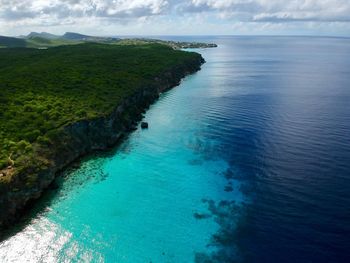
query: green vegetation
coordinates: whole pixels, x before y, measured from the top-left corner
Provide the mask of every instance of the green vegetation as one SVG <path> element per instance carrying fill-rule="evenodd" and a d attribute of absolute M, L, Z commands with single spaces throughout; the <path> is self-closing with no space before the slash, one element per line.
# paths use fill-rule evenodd
<path fill-rule="evenodd" d="M 26 47 L 26 40 L 18 38 L 10 37 L 0 36 L 0 48 L 11 47 L 9 48 L 16 47 Z"/>
<path fill-rule="evenodd" d="M 48 38 L 40 36 L 31 36 L 26 38 L 22 38 L 8 37 L 0 36 L 0 48 L 15 48 L 19 47 L 38 48 L 44 48 L 55 47 L 63 45 L 74 45 L 83 43 L 83 41 L 75 41 L 67 39 L 61 38 Z"/>
<path fill-rule="evenodd" d="M 26 39 L 26 45 L 24 46 L 31 48 L 44 48 L 55 47 L 65 45 L 75 45 L 85 43 L 82 41 L 76 41 L 65 39 L 59 38 L 55 39 L 51 39 L 37 36 L 33 36 Z"/>
<path fill-rule="evenodd" d="M 17 170 L 26 166 L 29 161 L 40 160 L 40 156 L 34 156 L 36 147 L 43 145 L 49 145 L 53 138 L 58 136 L 60 128 L 68 124 L 84 119 L 92 119 L 109 114 L 124 98 L 153 82 L 155 77 L 172 68 L 191 61 L 201 55 L 194 53 L 174 50 L 166 46 L 157 44 L 141 45 L 107 45 L 92 43 L 83 44 L 45 49 L 15 48 L 11 49 L 0 49 L 0 145 L 0 170 L 8 166 L 13 166 Z M 0 188 L 2 182 L 9 181 L 8 176 L 0 176 Z M 38 42 L 38 37 L 34 37 Z M 31 183 L 30 179 L 27 183 Z"/>
<path fill-rule="evenodd" d="M 30 32 L 32 33 L 28 34 L 27 38 L 35 37 L 39 37 L 49 39 L 56 39 L 60 38 L 60 36 L 44 32 L 39 33 L 37 32 Z"/>

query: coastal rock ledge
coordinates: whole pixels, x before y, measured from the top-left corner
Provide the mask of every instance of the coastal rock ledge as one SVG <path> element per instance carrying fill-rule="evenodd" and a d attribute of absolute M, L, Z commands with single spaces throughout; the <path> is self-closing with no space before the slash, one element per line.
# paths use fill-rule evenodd
<path fill-rule="evenodd" d="M 64 169 L 77 159 L 94 151 L 107 149 L 113 146 L 125 135 L 132 130 L 136 123 L 142 119 L 142 113 L 154 102 L 159 98 L 159 94 L 168 90 L 178 85 L 183 78 L 200 70 L 202 64 L 206 62 L 199 54 L 191 60 L 178 65 L 164 72 L 155 78 L 153 83 L 144 87 L 139 88 L 136 93 L 124 99 L 111 113 L 104 116 L 88 120 L 82 120 L 62 127 L 58 136 L 51 142 L 50 147 L 37 146 L 35 150 L 37 153 L 38 158 L 29 163 L 27 167 L 19 172 L 14 168 L 10 167 L 1 171 L 2 176 L 17 172 L 15 179 L 8 184 L 0 186 L 0 230 L 6 228 L 14 223 L 20 218 L 28 204 L 39 198 L 54 180 L 58 173 Z M 28 178 L 29 174 L 32 179 L 29 184 L 24 178 Z"/>

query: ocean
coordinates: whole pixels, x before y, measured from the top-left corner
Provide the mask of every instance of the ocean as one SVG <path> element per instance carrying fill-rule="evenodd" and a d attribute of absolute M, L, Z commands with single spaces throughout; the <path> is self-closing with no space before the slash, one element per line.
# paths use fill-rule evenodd
<path fill-rule="evenodd" d="M 350 262 L 350 39 L 323 37 L 268 37 L 258 36 L 224 37 L 161 37 L 165 39 L 218 43 L 218 48 L 192 50 L 202 54 L 206 61 L 201 71 L 185 78 L 179 86 L 163 94 L 143 117 L 150 124 L 147 130 L 137 129 L 108 153 L 97 153 L 83 159 L 78 166 L 71 167 L 58 178 L 59 189 L 48 191 L 33 208 L 24 221 L 9 232 L 6 239 L 0 242 L 0 262 L 96 262 L 145 263 L 264 262 Z"/>

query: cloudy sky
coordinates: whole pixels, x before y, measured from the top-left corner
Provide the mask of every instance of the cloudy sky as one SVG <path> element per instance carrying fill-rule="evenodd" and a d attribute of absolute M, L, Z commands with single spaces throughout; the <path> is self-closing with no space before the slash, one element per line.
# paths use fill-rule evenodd
<path fill-rule="evenodd" d="M 333 35 L 350 36 L 350 0 L 186 0 L 65 0 L 0 0 L 0 35 L 15 35 L 26 34 L 32 31 L 45 31 L 60 34 L 66 31 L 75 31 L 87 34 L 98 35 L 213 35 L 264 34 L 315 35 Z"/>

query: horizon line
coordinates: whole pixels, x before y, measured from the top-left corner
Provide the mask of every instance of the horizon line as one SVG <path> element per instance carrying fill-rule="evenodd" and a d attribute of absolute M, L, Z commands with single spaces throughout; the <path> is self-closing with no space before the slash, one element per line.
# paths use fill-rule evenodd
<path fill-rule="evenodd" d="M 45 31 L 31 31 L 27 34 L 15 35 L 6 35 L 0 34 L 0 36 L 11 37 L 15 37 L 20 38 L 24 36 L 28 36 L 31 33 L 47 33 L 58 36 L 62 36 L 66 33 L 70 32 L 71 33 L 75 33 L 93 37 L 308 37 L 331 38 L 350 38 L 350 36 L 344 35 L 330 35 L 324 34 L 326 35 L 318 34 L 320 35 L 314 34 L 172 34 L 174 35 L 168 34 L 128 34 L 124 35 L 124 34 L 119 35 L 115 34 L 107 35 L 99 35 L 87 34 L 78 32 L 70 31 L 65 32 L 62 34 L 55 34 Z"/>

